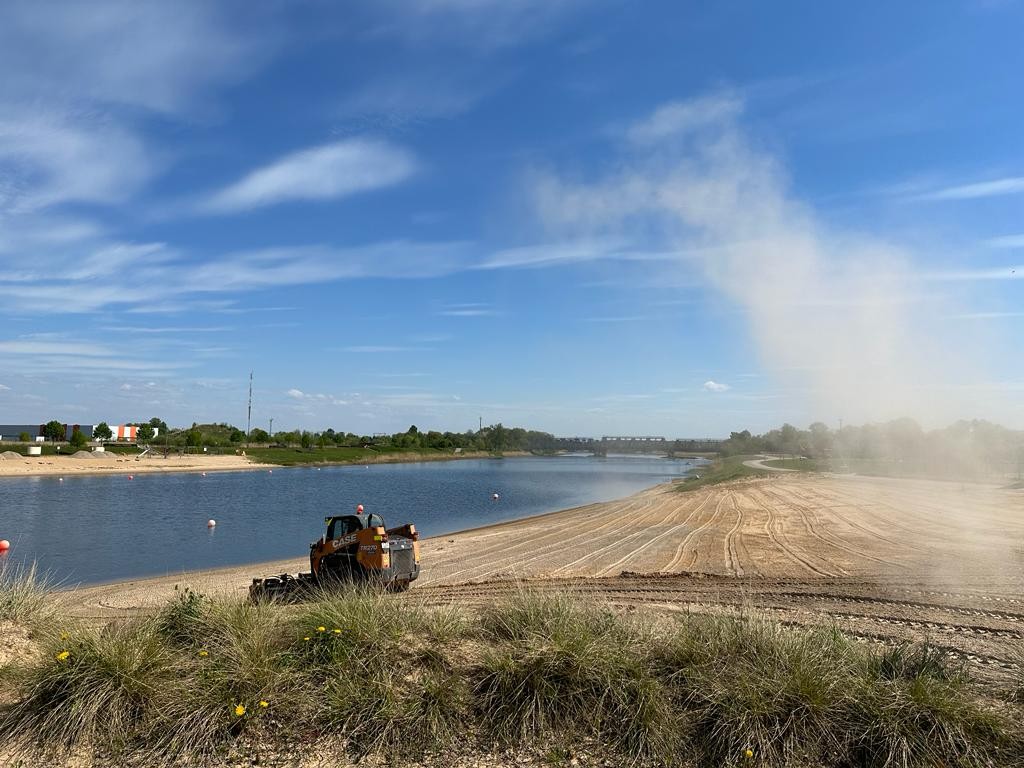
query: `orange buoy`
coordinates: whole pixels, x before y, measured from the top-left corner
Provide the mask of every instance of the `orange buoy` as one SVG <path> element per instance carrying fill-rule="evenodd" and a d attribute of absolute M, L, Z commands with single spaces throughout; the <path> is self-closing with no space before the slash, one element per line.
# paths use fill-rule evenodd
<path fill-rule="evenodd" d="M 9 541 L 5 539 L 0 539 L 0 552 L 5 552 L 9 550 L 11 545 Z"/>
<path fill-rule="evenodd" d="M 216 525 L 216 521 L 213 519 L 209 519 L 207 522 L 207 527 L 210 528 L 214 528 Z"/>

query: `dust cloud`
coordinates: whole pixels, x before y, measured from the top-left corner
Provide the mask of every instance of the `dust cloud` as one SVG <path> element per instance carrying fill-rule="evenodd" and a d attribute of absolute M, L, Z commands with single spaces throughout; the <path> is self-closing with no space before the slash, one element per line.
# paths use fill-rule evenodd
<path fill-rule="evenodd" d="M 1004 393 L 986 383 L 986 355 L 998 345 L 953 318 L 968 297 L 958 294 L 960 283 L 927 279 L 929 256 L 867 234 L 836 227 L 792 193 L 786 170 L 773 154 L 747 135 L 741 126 L 742 102 L 731 94 L 722 94 L 665 106 L 623 133 L 620 169 L 593 183 L 574 183 L 546 174 L 537 185 L 538 207 L 549 226 L 559 229 L 662 237 L 675 246 L 684 270 L 695 271 L 745 312 L 765 369 L 784 387 L 789 403 L 805 403 L 808 413 L 831 424 L 880 421 L 909 416 L 929 427 L 945 426 L 959 418 L 1006 418 Z"/>

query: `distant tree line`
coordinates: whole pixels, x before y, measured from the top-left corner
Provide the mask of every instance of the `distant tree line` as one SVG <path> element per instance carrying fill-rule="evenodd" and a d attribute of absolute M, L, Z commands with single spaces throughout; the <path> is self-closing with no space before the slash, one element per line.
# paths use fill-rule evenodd
<path fill-rule="evenodd" d="M 404 432 L 368 435 L 339 431 L 329 428 L 319 432 L 307 431 L 281 431 L 271 435 L 259 428 L 252 430 L 249 437 L 251 444 L 274 444 L 307 448 L 333 446 L 412 450 L 430 449 L 444 451 L 516 451 L 549 452 L 556 450 L 556 440 L 552 434 L 518 427 L 506 427 L 500 423 L 475 430 L 461 432 L 421 431 L 414 424 Z"/>
<path fill-rule="evenodd" d="M 721 448 L 723 456 L 766 453 L 828 460 L 833 469 L 840 470 L 849 462 L 870 462 L 899 464 L 904 472 L 967 474 L 1013 474 L 1021 471 L 1024 460 L 1024 432 L 1011 430 L 984 420 L 962 420 L 942 429 L 925 430 L 912 418 L 900 418 L 889 422 L 833 429 L 817 421 L 804 430 L 787 423 L 758 436 L 747 430 L 732 432 Z"/>

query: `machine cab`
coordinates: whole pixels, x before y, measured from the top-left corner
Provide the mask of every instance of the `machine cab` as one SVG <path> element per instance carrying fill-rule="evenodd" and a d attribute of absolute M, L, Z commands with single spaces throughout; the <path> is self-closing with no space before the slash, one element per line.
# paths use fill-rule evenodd
<path fill-rule="evenodd" d="M 379 514 L 365 514 L 336 516 L 325 519 L 327 523 L 326 540 L 340 539 L 366 528 L 385 527 L 384 519 Z"/>

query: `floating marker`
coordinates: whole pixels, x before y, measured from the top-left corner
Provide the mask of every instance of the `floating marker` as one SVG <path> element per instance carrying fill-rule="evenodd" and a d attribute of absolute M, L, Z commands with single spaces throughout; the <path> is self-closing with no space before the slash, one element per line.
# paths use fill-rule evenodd
<path fill-rule="evenodd" d="M 494 501 L 498 501 L 500 497 L 498 493 L 493 493 L 492 498 Z"/>
<path fill-rule="evenodd" d="M 127 478 L 129 480 L 133 480 L 134 478 L 134 476 L 132 475 L 128 475 Z"/>
<path fill-rule="evenodd" d="M 269 472 L 268 473 L 272 474 L 272 469 L 267 471 Z"/>
<path fill-rule="evenodd" d="M 216 525 L 216 521 L 213 519 L 209 519 L 207 522 L 207 527 L 213 529 Z"/>
<path fill-rule="evenodd" d="M 204 470 L 204 472 L 201 472 L 201 476 L 205 478 L 207 473 Z"/>
<path fill-rule="evenodd" d="M 64 482 L 64 478 L 62 477 L 60 477 L 59 480 L 59 482 Z"/>
<path fill-rule="evenodd" d="M 5 552 L 9 550 L 11 545 L 9 541 L 5 539 L 0 539 L 0 552 Z"/>
<path fill-rule="evenodd" d="M 363 513 L 364 509 L 364 508 L 362 504 L 358 504 L 356 508 L 357 513 Z"/>

